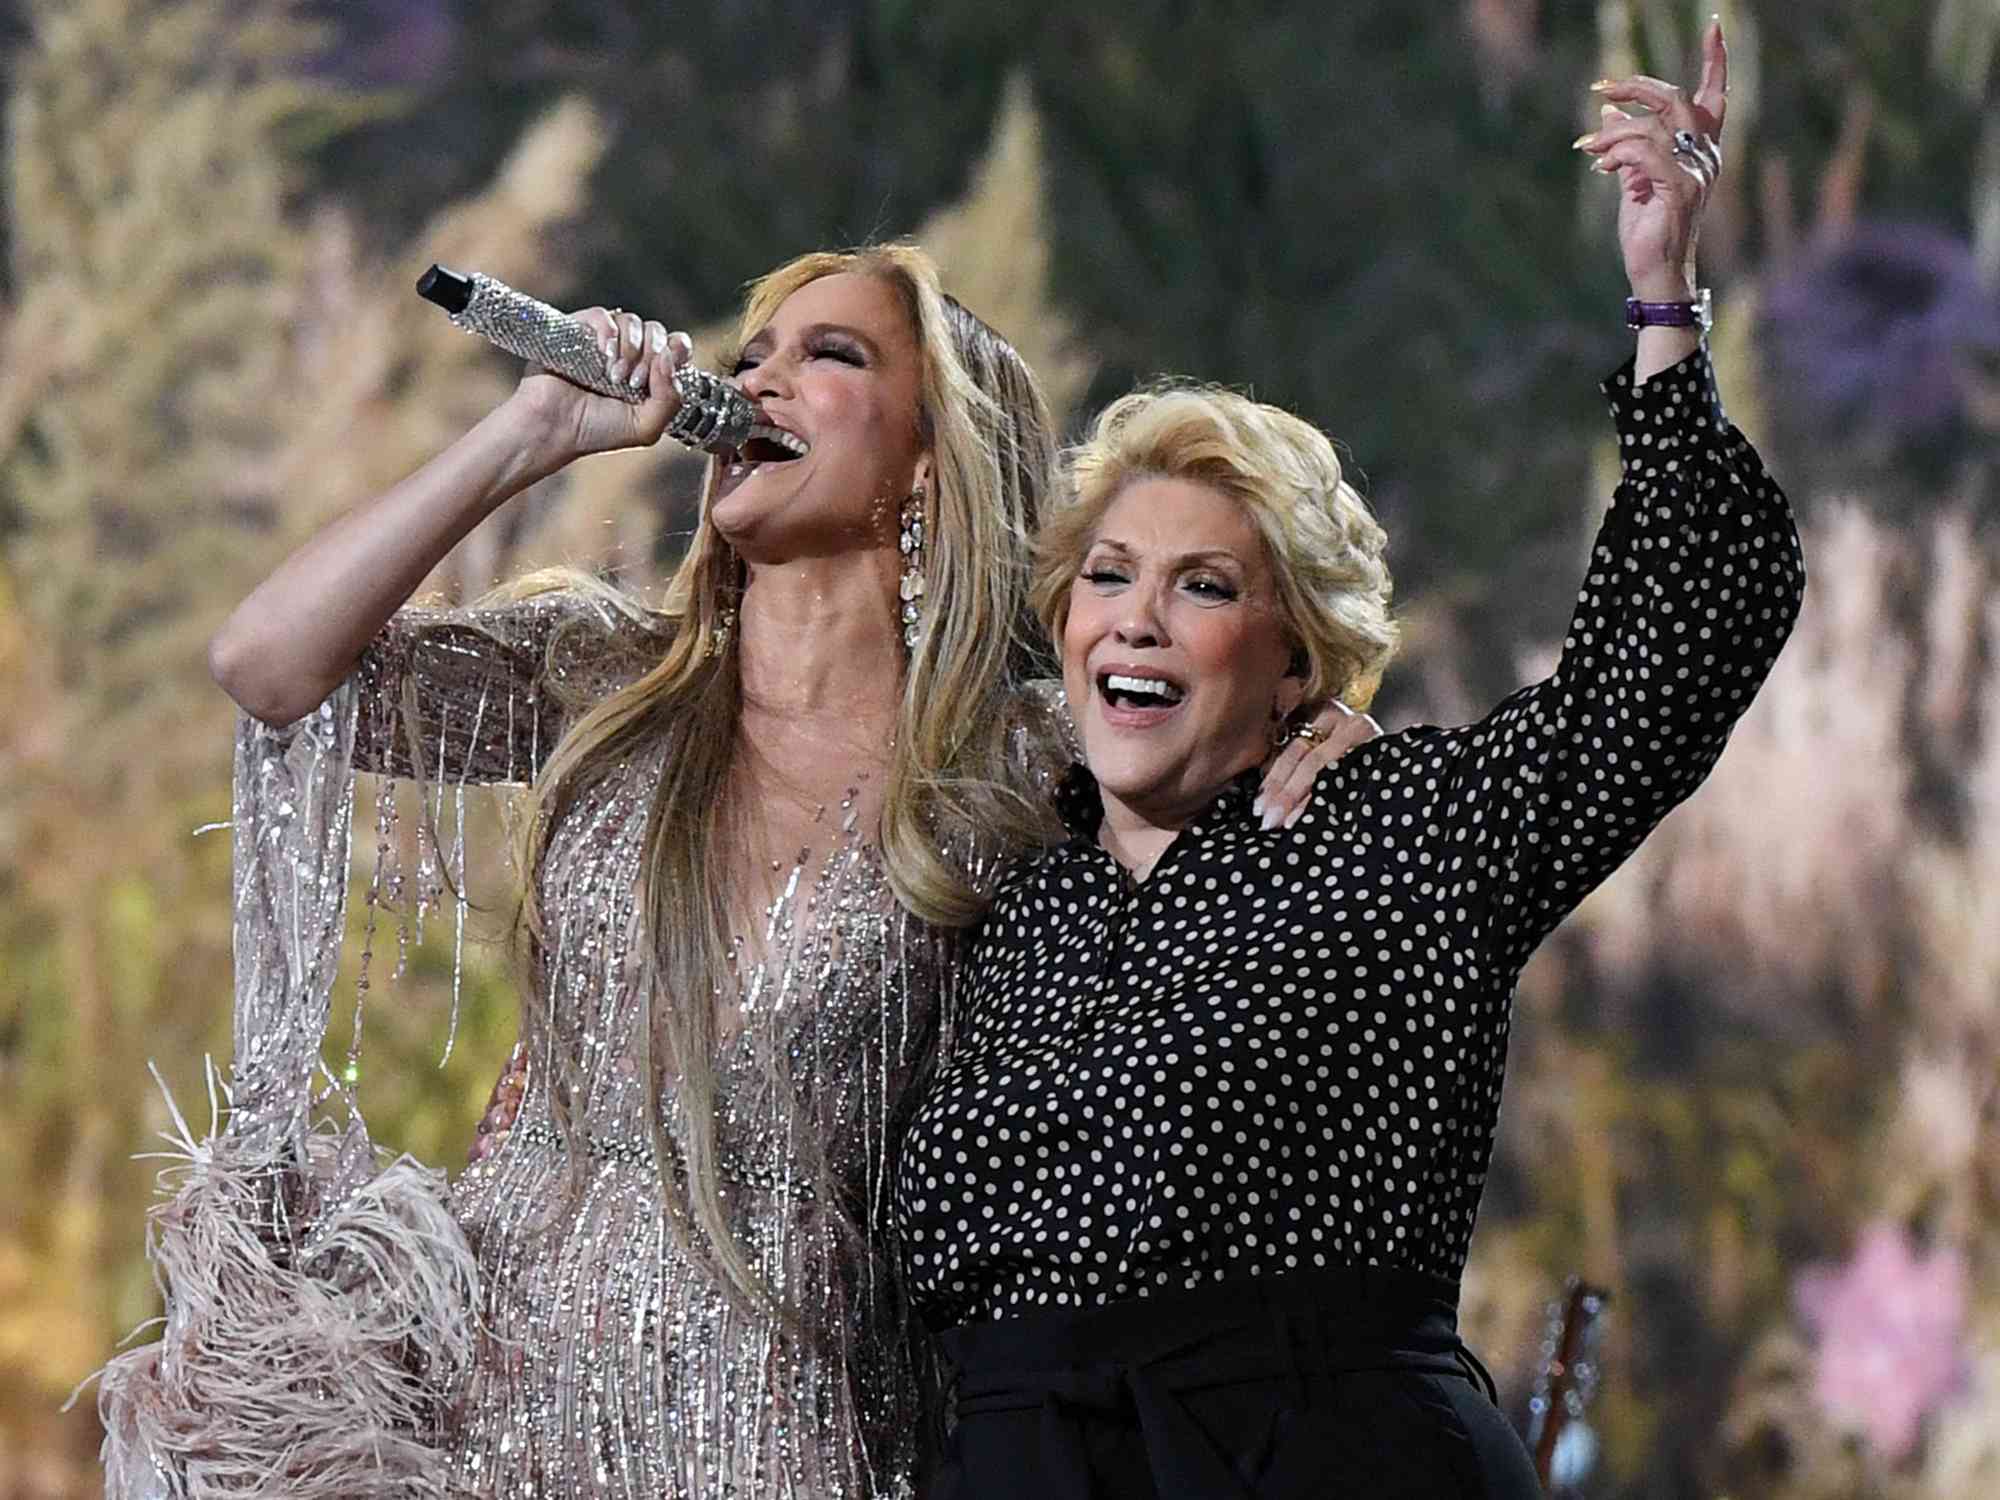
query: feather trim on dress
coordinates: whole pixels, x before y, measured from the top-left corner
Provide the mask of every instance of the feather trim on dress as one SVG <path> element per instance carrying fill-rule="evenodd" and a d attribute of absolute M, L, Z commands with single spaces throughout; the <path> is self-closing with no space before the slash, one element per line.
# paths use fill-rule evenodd
<path fill-rule="evenodd" d="M 252 1496 L 308 1500 L 445 1496 L 451 1485 L 437 1424 L 472 1359 L 475 1262 L 446 1201 L 444 1176 L 404 1156 L 377 1171 L 377 1154 L 357 1118 L 342 1133 L 327 1125 L 306 1135 L 303 1154 L 225 1129 L 207 1140 L 175 1139 L 177 1192 L 152 1212 L 148 1248 L 167 1308 L 159 1341 L 114 1358 L 100 1377 L 107 1494 L 115 1500 L 245 1500 Z"/>
<path fill-rule="evenodd" d="M 165 1305 L 158 1341 L 117 1356 L 100 1374 L 107 1495 L 112 1500 L 364 1500 L 445 1496 L 452 1484 L 439 1426 L 473 1359 L 477 1264 L 449 1205 L 444 1174 L 376 1150 L 347 1090 L 345 1123 L 316 1116 L 314 1093 L 345 909 L 353 796 L 354 691 L 345 687 L 312 715 L 280 731 L 243 718 L 238 737 L 234 804 L 235 1058 L 227 1085 L 210 1069 L 211 1129 L 199 1142 L 173 1101 L 162 1201 L 149 1216 L 148 1251 Z"/>

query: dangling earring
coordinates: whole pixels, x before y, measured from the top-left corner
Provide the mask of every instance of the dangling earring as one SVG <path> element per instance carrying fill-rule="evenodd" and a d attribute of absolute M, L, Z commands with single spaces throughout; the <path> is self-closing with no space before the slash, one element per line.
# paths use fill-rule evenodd
<path fill-rule="evenodd" d="M 724 606 L 718 613 L 710 634 L 705 653 L 707 659 L 722 655 L 726 650 L 735 625 L 737 612 L 734 606 Z"/>
<path fill-rule="evenodd" d="M 904 560 L 899 589 L 904 644 L 909 650 L 914 651 L 919 637 L 919 626 L 926 586 L 922 566 L 924 535 L 924 507 L 927 496 L 923 486 L 919 483 L 904 503 L 900 515 L 901 530 L 899 544 Z"/>
<path fill-rule="evenodd" d="M 718 608 L 704 652 L 704 659 L 713 659 L 726 651 L 737 620 L 737 607 L 733 599 Z M 732 587 L 736 595 L 740 596 L 742 586 L 740 563 L 734 563 L 731 570 L 736 579 Z"/>

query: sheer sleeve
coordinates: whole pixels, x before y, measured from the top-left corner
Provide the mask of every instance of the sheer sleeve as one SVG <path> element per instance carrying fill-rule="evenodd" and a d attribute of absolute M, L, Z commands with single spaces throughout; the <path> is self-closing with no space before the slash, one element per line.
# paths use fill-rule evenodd
<path fill-rule="evenodd" d="M 1621 480 L 1598 537 L 1556 669 L 1548 679 L 1517 692 L 1477 725 L 1436 733 L 1458 741 L 1442 757 L 1449 766 L 1442 812 L 1453 862 L 1482 894 L 1494 958 L 1511 970 L 1705 778 L 1771 667 L 1798 614 L 1804 586 L 1803 562 L 1789 506 L 1749 443 L 1723 415 L 1706 351 L 1636 386 L 1630 363 L 1604 384 L 1620 442 Z"/>
<path fill-rule="evenodd" d="M 450 783 L 526 783 L 532 781 L 560 737 L 567 719 L 657 660 L 666 638 L 649 618 L 625 614 L 609 604 L 576 592 L 555 592 L 504 605 L 463 609 L 403 608 L 366 649 L 357 670 L 359 701 L 355 762 L 363 770 Z"/>

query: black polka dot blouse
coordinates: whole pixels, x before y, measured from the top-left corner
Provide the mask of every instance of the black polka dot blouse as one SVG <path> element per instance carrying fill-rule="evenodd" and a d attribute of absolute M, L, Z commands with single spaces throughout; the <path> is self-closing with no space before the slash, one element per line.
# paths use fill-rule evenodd
<path fill-rule="evenodd" d="M 1257 772 L 1228 785 L 1137 885 L 1095 841 L 1102 803 L 1080 765 L 1059 791 L 1070 841 L 1011 870 L 972 946 L 961 1012 L 904 1143 L 896 1184 L 899 1226 L 915 1295 L 933 1328 L 1110 1302 L 1232 1277 L 1347 1265 L 1395 1266 L 1456 1282 L 1464 1264 L 1494 1139 L 1514 982 L 1531 951 L 1703 779 L 1778 653 L 1800 606 L 1804 568 L 1787 504 L 1748 443 L 1723 417 L 1705 352 L 1633 389 L 1629 365 L 1604 385 L 1622 444 L 1622 481 L 1597 541 L 1557 670 L 1468 727 L 1418 727 L 1365 744 L 1322 774 L 1308 810 L 1293 828 L 1263 832 L 1251 812 Z"/>

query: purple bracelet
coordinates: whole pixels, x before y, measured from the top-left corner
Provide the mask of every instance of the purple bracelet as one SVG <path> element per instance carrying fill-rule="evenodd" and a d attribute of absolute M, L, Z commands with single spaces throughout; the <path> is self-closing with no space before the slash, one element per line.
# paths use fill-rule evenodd
<path fill-rule="evenodd" d="M 1704 286 L 1692 301 L 1647 302 L 1632 296 L 1625 301 L 1626 326 L 1634 331 L 1650 326 L 1693 327 L 1706 334 L 1712 325 L 1712 302 L 1710 290 Z"/>

